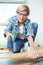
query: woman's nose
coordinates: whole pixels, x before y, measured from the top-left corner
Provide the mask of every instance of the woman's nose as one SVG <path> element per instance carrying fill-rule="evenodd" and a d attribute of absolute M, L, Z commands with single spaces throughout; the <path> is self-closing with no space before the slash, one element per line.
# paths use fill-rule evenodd
<path fill-rule="evenodd" d="M 21 19 L 25 18 L 23 17 L 25 16 L 21 15 Z"/>

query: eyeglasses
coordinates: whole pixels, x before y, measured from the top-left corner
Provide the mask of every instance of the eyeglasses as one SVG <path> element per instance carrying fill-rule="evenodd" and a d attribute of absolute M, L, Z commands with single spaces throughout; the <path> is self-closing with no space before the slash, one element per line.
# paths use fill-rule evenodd
<path fill-rule="evenodd" d="M 17 14 L 25 16 L 29 16 L 26 14 L 17 13 Z"/>

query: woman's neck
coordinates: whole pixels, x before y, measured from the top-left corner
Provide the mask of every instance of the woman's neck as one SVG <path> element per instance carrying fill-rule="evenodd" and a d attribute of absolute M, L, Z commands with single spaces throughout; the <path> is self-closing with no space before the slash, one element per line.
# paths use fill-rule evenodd
<path fill-rule="evenodd" d="M 22 22 L 18 22 L 18 24 L 20 27 L 23 23 Z"/>

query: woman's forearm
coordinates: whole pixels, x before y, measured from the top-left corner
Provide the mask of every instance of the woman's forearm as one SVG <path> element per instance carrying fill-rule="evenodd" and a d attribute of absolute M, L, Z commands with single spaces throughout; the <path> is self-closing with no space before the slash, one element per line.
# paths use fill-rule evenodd
<path fill-rule="evenodd" d="M 28 42 L 30 43 L 30 47 L 33 48 L 34 48 L 34 44 L 32 36 L 30 36 L 32 35 L 28 36 Z"/>

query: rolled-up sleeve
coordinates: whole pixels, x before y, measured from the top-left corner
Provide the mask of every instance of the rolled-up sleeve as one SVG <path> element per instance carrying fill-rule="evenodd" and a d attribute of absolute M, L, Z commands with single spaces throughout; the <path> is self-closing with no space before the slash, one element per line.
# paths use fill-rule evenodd
<path fill-rule="evenodd" d="M 30 35 L 34 36 L 33 31 L 32 25 L 29 21 L 29 23 L 27 23 L 27 32 L 26 36 L 28 37 Z"/>

